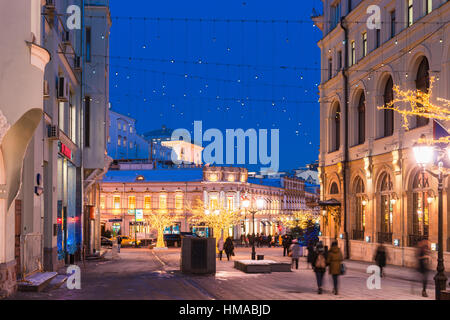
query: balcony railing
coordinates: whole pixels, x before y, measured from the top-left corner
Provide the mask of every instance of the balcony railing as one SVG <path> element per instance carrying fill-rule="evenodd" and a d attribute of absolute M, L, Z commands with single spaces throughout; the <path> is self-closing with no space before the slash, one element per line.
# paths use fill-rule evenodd
<path fill-rule="evenodd" d="M 392 233 L 380 232 L 378 232 L 378 242 L 381 243 L 392 243 Z"/>
<path fill-rule="evenodd" d="M 364 231 L 362 230 L 353 230 L 352 235 L 352 239 L 355 240 L 364 240 Z"/>
<path fill-rule="evenodd" d="M 419 242 L 425 239 L 428 239 L 428 236 L 420 235 L 408 235 L 408 246 L 411 247 L 416 247 Z"/>

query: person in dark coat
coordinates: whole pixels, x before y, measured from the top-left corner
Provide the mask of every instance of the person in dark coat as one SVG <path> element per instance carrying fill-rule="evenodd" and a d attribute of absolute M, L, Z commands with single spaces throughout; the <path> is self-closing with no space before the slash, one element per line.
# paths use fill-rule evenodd
<path fill-rule="evenodd" d="M 325 251 L 322 242 L 319 242 L 316 247 L 315 249 L 311 247 L 311 262 L 314 273 L 315 272 L 318 289 L 318 294 L 322 294 L 323 290 L 322 287 L 323 281 L 323 277 L 326 271 L 326 260 Z M 310 255 L 308 251 L 308 256 Z"/>
<path fill-rule="evenodd" d="M 428 297 L 426 290 L 427 286 L 428 278 L 428 268 L 430 256 L 429 255 L 429 251 L 428 244 L 427 240 L 423 240 L 418 243 L 417 253 L 418 265 L 418 270 L 420 274 L 421 274 L 423 287 L 422 294 L 423 297 Z"/>
<path fill-rule="evenodd" d="M 224 245 L 224 249 L 227 256 L 228 262 L 230 259 L 230 258 L 234 253 L 234 246 L 231 237 L 227 237 L 227 238 Z"/>
<path fill-rule="evenodd" d="M 343 260 L 343 256 L 341 251 L 336 240 L 332 244 L 331 249 L 328 251 L 327 256 L 327 265 L 329 265 L 329 272 L 332 277 L 334 286 L 333 293 L 338 296 L 338 278 L 340 274 L 341 276 L 341 265 Z"/>
<path fill-rule="evenodd" d="M 309 242 L 307 248 L 308 251 L 307 256 L 307 267 L 308 269 L 309 265 L 313 266 L 313 260 L 315 253 L 315 249 L 312 243 L 313 242 Z M 321 247 L 323 250 L 323 246 L 321 242 Z"/>
<path fill-rule="evenodd" d="M 267 238 L 268 244 L 269 249 L 272 245 L 272 236 L 269 234 Z"/>
<path fill-rule="evenodd" d="M 374 259 L 377 265 L 380 269 L 380 277 L 383 277 L 383 269 L 386 265 L 387 255 L 385 246 L 382 244 L 380 244 L 377 249 L 375 254 Z"/>
<path fill-rule="evenodd" d="M 121 245 L 122 241 L 122 237 L 119 235 L 117 237 L 118 253 L 120 253 Z"/>

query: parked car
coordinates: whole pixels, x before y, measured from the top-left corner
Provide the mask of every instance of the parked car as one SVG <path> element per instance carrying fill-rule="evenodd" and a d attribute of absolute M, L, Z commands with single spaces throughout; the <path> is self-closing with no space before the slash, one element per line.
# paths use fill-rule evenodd
<path fill-rule="evenodd" d="M 190 232 L 180 232 L 180 234 L 165 234 L 164 236 L 164 240 L 168 248 L 169 247 L 181 247 L 181 244 L 182 238 L 189 237 L 198 237 L 197 234 Z"/>
<path fill-rule="evenodd" d="M 101 245 L 104 246 L 112 246 L 113 244 L 113 243 L 112 239 L 110 239 L 106 237 L 103 237 L 102 235 L 101 240 Z"/>
<path fill-rule="evenodd" d="M 122 240 L 121 245 L 123 247 L 130 246 L 134 246 L 135 244 L 135 239 L 128 236 L 121 236 Z M 139 246 L 141 244 L 141 240 L 137 240 L 137 245 Z M 117 237 L 116 237 L 112 239 L 112 241 L 117 242 Z"/>

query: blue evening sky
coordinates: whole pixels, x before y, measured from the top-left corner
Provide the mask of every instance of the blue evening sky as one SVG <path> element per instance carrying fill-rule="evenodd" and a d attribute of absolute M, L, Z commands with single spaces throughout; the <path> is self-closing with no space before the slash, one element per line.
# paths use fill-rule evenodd
<path fill-rule="evenodd" d="M 173 129 L 184 128 L 193 131 L 193 120 L 203 120 L 203 132 L 210 128 L 227 129 L 280 129 L 280 170 L 289 170 L 317 160 L 319 147 L 319 120 L 318 85 L 320 81 L 320 53 L 317 43 L 321 36 L 320 30 L 314 26 L 310 18 L 313 7 L 321 12 L 321 0 L 209 0 L 164 0 L 110 0 L 112 19 L 110 50 L 110 99 L 113 109 L 137 119 L 137 131 L 142 134 L 147 131 L 158 129 L 163 125 Z"/>

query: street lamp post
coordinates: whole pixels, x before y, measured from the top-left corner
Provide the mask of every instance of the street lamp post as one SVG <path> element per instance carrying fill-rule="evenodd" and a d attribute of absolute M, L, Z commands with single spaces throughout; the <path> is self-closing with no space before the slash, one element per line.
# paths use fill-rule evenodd
<path fill-rule="evenodd" d="M 417 144 L 412 148 L 417 162 L 422 168 L 423 172 L 426 171 L 438 180 L 438 249 L 437 272 L 434 278 L 435 282 L 435 300 L 441 300 L 441 292 L 446 290 L 446 284 L 447 278 L 445 274 L 445 271 L 443 255 L 443 199 L 442 195 L 443 191 L 443 181 L 449 175 L 445 173 L 443 162 L 446 156 L 450 159 L 450 148 L 448 147 L 424 145 Z M 434 151 L 436 150 L 438 154 L 438 173 L 436 174 L 426 169 L 427 165 L 432 163 L 434 159 Z"/>
<path fill-rule="evenodd" d="M 255 213 L 259 210 L 261 210 L 264 206 L 265 200 L 259 197 L 256 201 L 257 210 L 253 209 L 248 210 L 252 215 L 253 232 L 252 239 L 252 251 L 251 258 L 252 260 L 256 260 L 255 240 Z M 249 199 L 245 198 L 242 202 L 242 204 L 245 210 L 246 213 L 247 209 L 248 208 L 249 208 L 251 204 Z"/>

